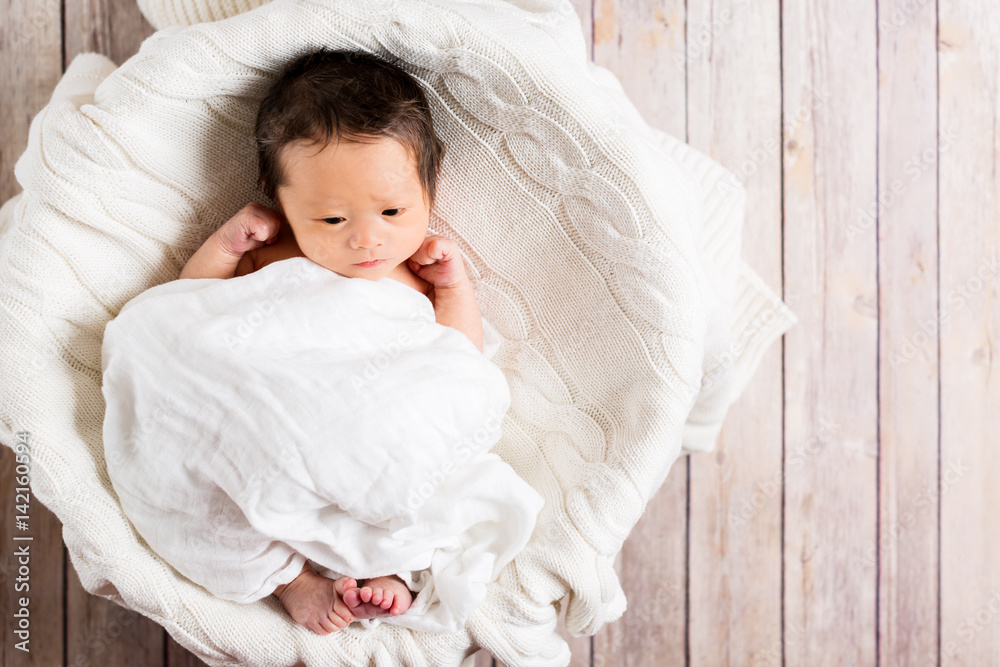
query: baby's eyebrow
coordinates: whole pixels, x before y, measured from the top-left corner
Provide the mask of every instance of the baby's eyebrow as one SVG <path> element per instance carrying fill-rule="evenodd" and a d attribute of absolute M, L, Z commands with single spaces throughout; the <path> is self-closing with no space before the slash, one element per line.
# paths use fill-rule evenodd
<path fill-rule="evenodd" d="M 397 193 L 389 196 L 374 196 L 369 199 L 374 203 L 383 204 L 400 203 L 411 195 L 407 193 Z M 316 202 L 305 202 L 309 208 L 320 209 L 324 209 L 343 205 L 345 202 L 338 200 L 325 200 Z"/>

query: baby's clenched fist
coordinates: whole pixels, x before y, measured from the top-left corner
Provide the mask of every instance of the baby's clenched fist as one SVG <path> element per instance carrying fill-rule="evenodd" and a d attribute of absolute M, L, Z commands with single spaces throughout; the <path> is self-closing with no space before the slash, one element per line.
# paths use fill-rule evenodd
<path fill-rule="evenodd" d="M 275 242 L 278 236 L 282 222 L 281 215 L 276 211 L 255 202 L 251 202 L 239 211 L 215 232 L 218 237 L 220 246 L 224 252 L 236 257 L 242 257 L 244 253 Z"/>
<path fill-rule="evenodd" d="M 412 271 L 425 281 L 432 284 L 436 288 L 453 288 L 468 281 L 465 264 L 456 242 L 441 235 L 434 234 L 425 238 L 420 247 L 408 260 L 409 265 Z"/>

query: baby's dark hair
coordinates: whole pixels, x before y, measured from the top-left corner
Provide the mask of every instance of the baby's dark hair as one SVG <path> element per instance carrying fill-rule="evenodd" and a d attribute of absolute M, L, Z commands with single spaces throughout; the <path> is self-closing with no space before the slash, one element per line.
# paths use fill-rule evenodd
<path fill-rule="evenodd" d="M 394 63 L 364 52 L 334 51 L 324 48 L 296 57 L 271 86 L 259 107 L 255 129 L 258 152 L 259 182 L 268 196 L 277 203 L 277 190 L 287 184 L 280 157 L 283 148 L 295 141 L 322 143 L 321 150 L 333 140 L 363 143 L 379 137 L 390 137 L 400 142 L 415 161 L 420 181 L 430 205 L 434 202 L 437 177 L 446 147 L 435 135 L 429 106 L 421 88 L 414 78 Z"/>

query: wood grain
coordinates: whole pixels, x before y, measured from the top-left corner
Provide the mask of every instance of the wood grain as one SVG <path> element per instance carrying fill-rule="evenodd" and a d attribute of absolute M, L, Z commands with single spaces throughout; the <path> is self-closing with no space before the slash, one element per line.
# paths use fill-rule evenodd
<path fill-rule="evenodd" d="M 26 148 L 30 121 L 49 100 L 55 86 L 62 74 L 61 9 L 60 0 L 0 0 L 0 32 L 0 60 L 3 64 L 4 89 L 3 102 L 0 106 L 0 201 L 5 201 L 21 190 L 14 177 L 14 165 Z"/>
<path fill-rule="evenodd" d="M 1000 502 L 1000 355 L 1000 203 L 998 199 L 998 84 L 1000 19 L 993 7 L 984 4 L 942 2 L 939 6 L 938 58 L 939 74 L 939 139 L 950 131 L 954 137 L 941 152 L 938 177 L 940 182 L 939 269 L 941 467 L 939 473 L 941 549 L 940 582 L 940 665 L 1000 666 Z"/>
<path fill-rule="evenodd" d="M 15 494 L 16 461 L 12 450 L 2 446 L 0 453 L 0 535 L 4 545 L 0 560 L 0 613 L 4 627 L 0 651 L 0 662 L 4 666 L 48 666 L 62 664 L 65 644 L 63 624 L 65 553 L 61 538 L 61 525 L 55 515 L 33 496 L 29 498 L 27 530 L 18 530 L 14 517 L 25 515 L 16 506 L 22 504 Z M 14 177 L 14 166 L 26 148 L 30 121 L 47 103 L 62 73 L 61 40 L 61 8 L 59 0 L 0 0 L 0 62 L 3 66 L 4 92 L 0 106 L 0 201 L 5 201 L 22 190 Z M 14 635 L 14 614 L 21 608 L 20 597 L 28 598 L 30 640 L 27 653 L 16 648 L 20 638 Z M 29 562 L 22 563 L 14 551 L 25 544 L 29 547 Z M 32 537 L 30 541 L 14 542 L 15 537 Z M 29 569 L 27 575 L 20 570 L 23 565 Z"/>
<path fill-rule="evenodd" d="M 934 321 L 937 304 L 937 112 L 936 19 L 932 3 L 908 12 L 915 5 L 905 0 L 882 0 L 878 7 L 878 197 L 847 221 L 848 252 L 856 239 L 862 245 L 875 225 L 871 213 L 877 209 L 879 286 L 877 302 L 879 321 L 879 447 L 863 453 L 867 459 L 879 458 L 879 538 L 851 556 L 852 568 L 867 575 L 878 572 L 878 664 L 887 666 L 926 665 L 926 656 L 936 654 L 938 545 L 937 500 L 926 496 L 926 488 L 936 486 L 938 471 L 938 371 L 936 327 L 932 327 L 920 352 L 906 359 L 901 353 L 926 321 Z"/>
<path fill-rule="evenodd" d="M 690 663 L 701 665 L 781 665 L 781 528 L 782 425 L 781 344 L 770 348 L 742 397 L 726 417 L 716 454 L 691 456 L 690 569 Z M 776 292 L 781 293 L 781 90 L 779 4 L 775 1 L 747 3 L 701 0 L 688 2 L 688 143 L 724 164 L 747 190 L 742 256 Z"/>
<path fill-rule="evenodd" d="M 875 9 L 871 3 L 830 4 L 813 0 L 782 4 L 782 62 L 784 146 L 784 276 L 796 296 L 791 303 L 800 321 L 785 337 L 784 613 L 783 644 L 786 665 L 875 665 L 877 626 L 877 572 L 856 568 L 852 559 L 877 538 L 877 462 L 878 370 L 877 251 L 874 225 L 848 241 L 845 230 L 857 211 L 873 201 L 876 191 L 877 92 Z"/>
<path fill-rule="evenodd" d="M 95 52 L 103 54 L 119 65 L 138 52 L 142 42 L 155 31 L 141 14 L 135 0 L 66 0 L 65 5 L 66 18 L 64 39 L 67 67 L 75 55 L 82 52 Z"/>

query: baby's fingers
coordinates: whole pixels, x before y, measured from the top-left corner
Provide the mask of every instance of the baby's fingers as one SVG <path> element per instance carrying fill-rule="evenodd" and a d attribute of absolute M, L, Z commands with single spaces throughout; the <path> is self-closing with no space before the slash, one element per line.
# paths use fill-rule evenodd
<path fill-rule="evenodd" d="M 411 257 L 409 260 L 419 267 L 431 264 L 438 260 L 430 256 L 428 247 L 426 244 L 420 247 Z"/>
<path fill-rule="evenodd" d="M 439 235 L 434 235 L 426 238 L 419 249 L 413 254 L 412 258 L 418 265 L 427 265 L 435 263 L 449 256 L 451 246 L 455 243 L 446 237 Z"/>
<path fill-rule="evenodd" d="M 280 218 L 272 211 L 265 209 L 263 210 L 267 212 L 259 211 L 250 216 L 248 222 L 250 237 L 265 244 L 272 243 L 277 240 L 280 231 L 281 223 Z"/>
<path fill-rule="evenodd" d="M 277 239 L 281 226 L 281 218 L 278 212 L 254 202 L 244 207 L 231 218 L 216 232 L 225 252 L 235 256 L 240 256 L 244 253 L 262 246 Z"/>

